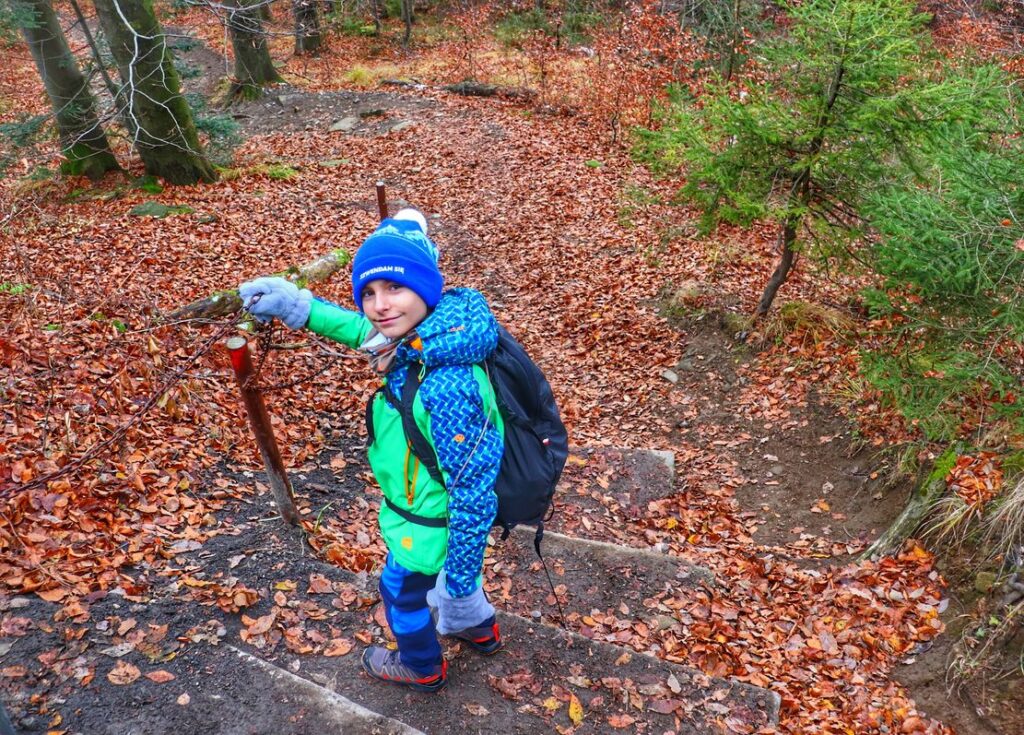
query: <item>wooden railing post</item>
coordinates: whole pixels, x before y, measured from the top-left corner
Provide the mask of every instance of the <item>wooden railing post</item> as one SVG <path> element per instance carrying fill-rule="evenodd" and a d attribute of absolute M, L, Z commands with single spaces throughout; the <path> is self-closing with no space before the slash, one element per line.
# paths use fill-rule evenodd
<path fill-rule="evenodd" d="M 299 526 L 299 516 L 295 506 L 292 486 L 286 472 L 272 428 L 270 418 L 260 391 L 251 384 L 250 378 L 253 374 L 253 367 L 247 339 L 243 336 L 234 336 L 227 340 L 226 345 L 237 380 L 240 387 L 251 427 L 265 467 L 275 503 L 283 519 L 289 524 L 295 526 Z"/>
<path fill-rule="evenodd" d="M 388 208 L 386 198 L 384 181 L 378 181 L 376 184 L 376 191 L 378 208 L 380 220 L 382 221 L 388 217 Z"/>

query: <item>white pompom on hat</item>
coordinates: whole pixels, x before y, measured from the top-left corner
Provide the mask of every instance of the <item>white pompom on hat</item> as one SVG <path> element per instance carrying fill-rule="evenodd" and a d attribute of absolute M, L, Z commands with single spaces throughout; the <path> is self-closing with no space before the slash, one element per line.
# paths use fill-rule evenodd
<path fill-rule="evenodd" d="M 426 219 L 421 212 L 413 208 L 404 208 L 397 212 L 392 219 L 399 220 L 416 222 L 420 227 L 424 235 L 428 235 L 428 227 Z"/>

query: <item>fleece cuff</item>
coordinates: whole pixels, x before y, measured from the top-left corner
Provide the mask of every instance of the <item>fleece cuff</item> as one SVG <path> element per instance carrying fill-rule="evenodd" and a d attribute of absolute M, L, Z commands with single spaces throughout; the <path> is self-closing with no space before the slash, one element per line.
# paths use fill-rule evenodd
<path fill-rule="evenodd" d="M 477 587 L 470 595 L 459 598 L 451 597 L 446 588 L 443 570 L 438 576 L 434 589 L 427 593 L 427 604 L 436 612 L 435 619 L 437 631 L 443 635 L 450 635 L 479 625 L 495 614 L 495 609 L 487 600 L 482 587 Z"/>

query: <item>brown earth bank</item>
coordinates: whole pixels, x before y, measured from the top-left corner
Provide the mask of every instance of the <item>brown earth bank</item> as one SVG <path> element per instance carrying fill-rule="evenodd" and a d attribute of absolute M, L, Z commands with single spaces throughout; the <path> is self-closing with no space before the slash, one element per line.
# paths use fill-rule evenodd
<path fill-rule="evenodd" d="M 753 539 L 768 553 L 793 554 L 797 562 L 811 567 L 841 563 L 846 551 L 857 554 L 900 513 L 912 486 L 909 478 L 890 483 L 889 456 L 855 438 L 856 429 L 822 394 L 811 392 L 805 405 L 794 406 L 789 429 L 782 437 L 767 433 L 756 442 L 733 443 L 732 457 L 748 480 L 737 492 L 739 506 L 756 518 Z M 893 671 L 893 678 L 905 686 L 921 711 L 966 735 L 1013 735 L 1024 731 L 1024 666 L 1021 662 L 1022 641 L 1018 637 L 1005 642 L 978 677 L 957 679 L 956 657 L 963 655 L 962 637 L 971 634 L 970 619 L 977 619 L 986 604 L 977 584 L 977 560 L 957 551 L 940 552 L 938 568 L 947 581 L 948 606 L 942 616 L 947 631 L 903 659 Z M 744 379 L 736 373 L 758 359 L 755 352 L 736 341 L 721 313 L 699 314 L 695 317 L 673 318 L 674 325 L 686 333 L 688 346 L 683 360 L 676 366 L 683 390 L 699 398 L 700 410 L 677 423 L 683 437 L 691 437 L 698 425 L 706 443 L 753 432 L 749 419 L 728 409 Z M 982 641 L 973 641 L 975 651 Z"/>

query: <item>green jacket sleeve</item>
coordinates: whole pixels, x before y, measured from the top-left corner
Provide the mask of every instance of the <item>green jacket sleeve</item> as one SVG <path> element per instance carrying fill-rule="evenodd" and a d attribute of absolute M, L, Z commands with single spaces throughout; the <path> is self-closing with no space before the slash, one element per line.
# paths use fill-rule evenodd
<path fill-rule="evenodd" d="M 362 344 L 372 328 L 371 322 L 363 315 L 355 311 L 343 308 L 315 297 L 311 303 L 311 308 L 306 327 L 315 333 L 355 349 Z"/>

